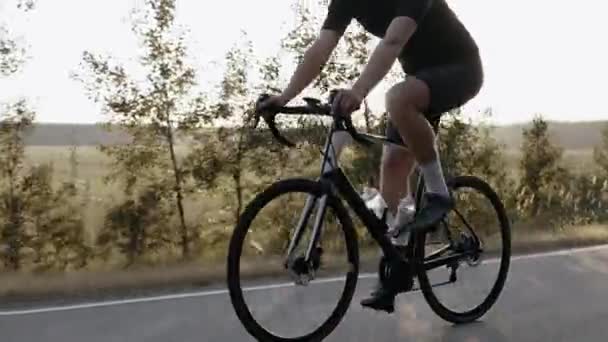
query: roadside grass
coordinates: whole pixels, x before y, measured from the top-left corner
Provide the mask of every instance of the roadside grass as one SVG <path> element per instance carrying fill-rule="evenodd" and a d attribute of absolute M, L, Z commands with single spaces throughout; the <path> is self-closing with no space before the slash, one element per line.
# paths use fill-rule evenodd
<path fill-rule="evenodd" d="M 61 273 L 6 273 L 0 275 L 0 297 L 3 301 L 12 300 L 24 300 L 40 298 L 67 297 L 152 289 L 177 288 L 192 288 L 215 285 L 225 286 L 226 276 L 225 258 L 216 258 L 212 261 L 197 260 L 184 263 L 180 262 L 168 263 L 161 266 L 135 265 L 128 268 L 100 271 L 87 270 Z M 608 225 L 589 225 L 572 227 L 552 232 L 538 231 L 525 226 L 514 226 L 512 232 L 512 251 L 514 255 L 562 249 L 608 244 Z M 272 278 L 275 282 L 289 281 L 281 265 L 281 258 L 251 258 L 241 265 L 243 279 Z M 377 248 L 365 248 L 360 251 L 361 257 L 360 272 L 375 272 L 379 254 Z M 325 262 L 324 270 L 319 273 L 320 277 L 336 274 L 339 269 L 343 274 L 342 264 L 335 261 L 345 259 L 329 255 L 324 258 Z M 487 250 L 491 254 L 496 246 L 496 240 L 488 241 Z"/>

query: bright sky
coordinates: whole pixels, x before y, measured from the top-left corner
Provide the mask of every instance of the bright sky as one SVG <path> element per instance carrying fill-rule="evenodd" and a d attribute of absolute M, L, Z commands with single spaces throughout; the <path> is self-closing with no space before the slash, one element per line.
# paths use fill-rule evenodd
<path fill-rule="evenodd" d="M 473 112 L 492 106 L 496 123 L 510 123 L 530 120 L 535 113 L 543 113 L 548 119 L 565 121 L 606 119 L 608 115 L 606 104 L 608 72 L 608 38 L 607 3 L 603 0 L 579 0 L 575 2 L 562 0 L 450 0 L 451 6 L 469 28 L 480 46 L 486 74 L 485 85 L 479 96 L 466 106 Z M 139 0 L 39 0 L 35 11 L 25 14 L 14 9 L 15 0 L 0 0 L 0 23 L 6 24 L 14 34 L 22 35 L 29 45 L 30 60 L 22 73 L 8 80 L 0 80 L 0 102 L 23 94 L 30 99 L 38 111 L 38 122 L 96 122 L 103 119 L 99 109 L 86 98 L 80 84 L 68 76 L 77 68 L 84 49 L 107 52 L 120 58 L 134 57 L 138 51 L 127 19 L 130 9 L 143 1 Z M 247 0 L 195 1 L 179 0 L 178 22 L 190 29 L 190 54 L 196 58 L 204 81 L 216 82 L 220 76 L 217 66 L 210 62 L 220 60 L 244 29 L 253 41 L 256 53 L 270 55 L 278 51 L 278 41 L 291 26 L 291 0 L 251 1 Z M 378 88 L 371 96 L 372 108 L 379 110 L 383 105 L 382 89 Z"/>

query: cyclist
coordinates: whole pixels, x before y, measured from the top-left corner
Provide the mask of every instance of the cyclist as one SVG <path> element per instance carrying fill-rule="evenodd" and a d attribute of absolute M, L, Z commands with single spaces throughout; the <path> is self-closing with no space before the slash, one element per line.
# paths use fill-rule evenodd
<path fill-rule="evenodd" d="M 408 182 L 403 182 L 404 176 L 410 175 L 416 162 L 420 165 L 426 186 L 425 204 L 412 222 L 402 222 L 397 211 L 394 229 L 399 231 L 428 229 L 438 223 L 454 205 L 446 185 L 436 147 L 435 136 L 431 124 L 436 123 L 441 114 L 464 104 L 477 95 L 483 83 L 483 69 L 477 45 L 468 31 L 444 0 L 331 0 L 327 15 L 317 38 L 307 50 L 285 90 L 279 95 L 271 97 L 261 104 L 261 108 L 268 106 L 283 106 L 296 96 L 318 76 L 322 67 L 326 63 L 351 21 L 355 19 L 370 33 L 381 39 L 360 76 L 350 89 L 341 89 L 336 96 L 333 105 L 342 115 L 349 115 L 360 107 L 363 100 L 388 72 L 398 59 L 406 76 L 403 81 L 392 86 L 386 95 L 386 107 L 390 117 L 386 133 L 389 138 L 405 142 L 409 149 L 389 146 L 384 148 L 381 169 L 381 193 L 392 213 L 398 210 L 400 199 L 408 200 Z M 394 310 L 395 292 L 378 284 L 371 297 L 360 302 L 364 306 L 389 312 Z"/>

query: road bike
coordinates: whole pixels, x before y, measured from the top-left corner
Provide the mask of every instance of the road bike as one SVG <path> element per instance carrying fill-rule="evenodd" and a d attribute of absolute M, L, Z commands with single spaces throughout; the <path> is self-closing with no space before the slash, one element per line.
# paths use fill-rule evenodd
<path fill-rule="evenodd" d="M 331 91 L 328 103 L 312 98 L 303 98 L 307 105 L 267 109 L 256 114 L 254 128 L 262 117 L 279 143 L 292 147 L 296 145 L 281 134 L 274 121 L 278 114 L 315 115 L 332 118 L 322 155 L 321 174 L 318 179 L 296 178 L 279 180 L 257 195 L 244 209 L 231 237 L 227 261 L 227 280 L 230 297 L 237 316 L 249 334 L 261 341 L 319 341 L 331 334 L 345 315 L 354 296 L 359 276 L 359 237 L 344 201 L 363 224 L 365 233 L 381 248 L 382 254 L 377 272 L 383 285 L 401 293 L 415 291 L 413 278 L 417 278 L 419 289 L 432 310 L 444 320 L 454 323 L 466 323 L 479 319 L 495 304 L 505 284 L 510 263 L 511 249 L 510 224 L 500 198 L 488 183 L 473 175 L 446 176 L 446 181 L 457 205 L 434 229 L 410 233 L 406 244 L 395 244 L 385 220 L 379 217 L 367 206 L 338 163 L 341 151 L 346 142 L 354 141 L 367 147 L 377 144 L 395 144 L 408 148 L 400 142 L 392 141 L 384 136 L 358 132 L 348 116 L 336 115 L 332 110 L 331 104 L 336 92 Z M 272 205 L 279 197 L 303 192 L 306 199 L 293 227 L 282 227 L 284 221 L 272 216 L 261 224 L 267 230 L 280 232 L 290 240 L 286 243 L 275 246 L 283 256 L 280 265 L 295 287 L 304 287 L 316 281 L 324 265 L 324 234 L 329 226 L 339 226 L 340 234 L 344 239 L 347 269 L 339 300 L 327 318 L 323 318 L 317 327 L 293 336 L 284 336 L 261 325 L 244 299 L 241 257 L 247 258 L 256 253 L 245 253 L 244 249 L 261 244 L 264 238 L 246 240 L 255 219 L 261 216 L 263 209 Z M 491 277 L 490 291 L 480 301 L 459 310 L 444 302 L 442 297 L 448 290 L 439 293 L 438 287 L 451 285 L 454 290 L 459 279 L 472 273 L 461 273 L 467 267 L 472 270 L 482 268 L 484 264 L 499 266 L 495 278 Z M 417 210 L 423 205 L 424 184 L 422 175 L 418 172 L 414 196 Z M 296 306 L 281 306 L 282 315 L 304 310 L 301 302 Z M 467 189 L 480 196 L 489 207 L 480 209 L 482 202 L 459 194 L 468 194 Z M 471 221 L 465 218 L 465 213 L 470 213 L 480 224 L 475 229 Z M 272 212 L 287 212 L 291 207 L 285 204 Z M 436 277 L 432 271 L 443 269 L 447 274 Z M 489 231 L 490 222 L 495 222 L 498 227 L 496 231 Z M 322 223 L 331 211 L 334 215 L 327 224 Z M 483 280 L 478 275 L 472 278 L 473 285 Z M 469 300 L 470 296 L 450 296 L 459 300 Z M 429 252 L 430 245 L 439 247 Z M 336 233 L 329 238 L 336 240 Z M 469 284 L 468 289 L 477 287 Z"/>

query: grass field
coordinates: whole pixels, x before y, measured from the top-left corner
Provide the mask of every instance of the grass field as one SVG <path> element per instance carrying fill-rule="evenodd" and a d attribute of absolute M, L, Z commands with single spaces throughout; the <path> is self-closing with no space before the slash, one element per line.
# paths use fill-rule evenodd
<path fill-rule="evenodd" d="M 85 146 L 77 148 L 76 152 L 78 161 L 76 175 L 80 182 L 89 184 L 91 201 L 85 211 L 85 226 L 92 239 L 103 223 L 105 214 L 110 206 L 121 200 L 122 192 L 117 184 L 104 184 L 103 177 L 107 175 L 110 161 L 107 156 L 94 147 Z M 211 217 L 217 222 L 232 222 L 231 214 L 225 211 L 225 202 L 233 200 L 216 191 L 212 193 L 202 193 L 194 196 L 185 202 L 188 222 L 197 225 L 203 220 L 207 221 Z M 54 180 L 56 184 L 69 180 L 72 174 L 70 159 L 70 146 L 31 146 L 26 149 L 27 164 L 51 163 L 54 168 Z M 594 167 L 593 160 L 593 152 L 590 148 L 582 150 L 565 150 L 563 161 L 565 166 L 574 171 L 582 171 Z M 511 176 L 517 177 L 517 169 L 521 153 L 517 150 L 505 150 L 507 166 L 512 171 Z M 217 224 L 204 228 L 208 231 L 215 229 L 226 229 L 226 224 Z M 244 198 L 246 202 L 251 199 L 252 194 L 248 194 Z M 185 147 L 181 147 L 180 151 L 184 151 Z M 343 160 L 348 158 L 347 152 Z"/>
<path fill-rule="evenodd" d="M 97 201 L 111 203 L 120 197 L 120 190 L 118 185 L 104 183 L 103 178 L 108 174 L 109 158 L 95 147 L 86 146 L 78 147 L 76 151 L 78 160 L 77 177 L 81 182 L 86 182 L 90 184 L 91 193 Z M 59 184 L 70 179 L 72 173 L 70 161 L 70 146 L 31 146 L 26 149 L 27 164 L 32 165 L 44 163 L 51 163 L 54 168 L 54 183 Z M 578 172 L 595 168 L 592 149 L 582 149 L 578 150 L 564 150 L 563 163 L 570 171 Z M 515 177 L 521 156 L 521 151 L 509 149 L 504 151 L 508 169 L 512 171 Z"/>
<path fill-rule="evenodd" d="M 77 147 L 77 153 L 79 164 L 77 171 L 79 180 L 91 182 L 91 190 L 100 195 L 111 194 L 117 190 L 102 183 L 102 178 L 108 173 L 108 166 L 110 161 L 107 156 L 94 147 L 89 146 Z M 26 149 L 27 163 L 29 164 L 52 163 L 55 171 L 55 181 L 60 182 L 69 179 L 71 174 L 70 157 L 70 147 L 66 146 L 31 146 Z M 576 171 L 588 170 L 595 167 L 593 160 L 593 149 L 578 149 L 576 150 L 565 150 L 563 156 L 563 162 L 566 167 L 571 170 Z M 505 154 L 508 168 L 516 171 L 521 155 L 521 151 L 514 149 L 506 149 Z"/>
<path fill-rule="evenodd" d="M 104 221 L 104 216 L 112 205 L 120 202 L 123 196 L 120 184 L 106 183 L 103 178 L 109 173 L 110 159 L 95 147 L 84 146 L 86 147 L 78 147 L 76 151 L 78 163 L 76 170 L 76 175 L 79 184 L 83 185 L 89 183 L 90 202 L 85 209 L 85 227 L 91 238 L 96 235 Z M 36 146 L 26 148 L 26 165 L 33 165 L 49 163 L 54 167 L 53 184 L 58 185 L 71 179 L 73 170 L 70 163 L 71 149 L 67 146 Z M 193 223 L 202 218 L 196 213 L 204 213 L 215 212 L 218 216 L 222 215 L 222 203 L 212 194 L 193 195 L 193 200 L 185 201 L 186 213 L 190 214 L 186 219 Z"/>

